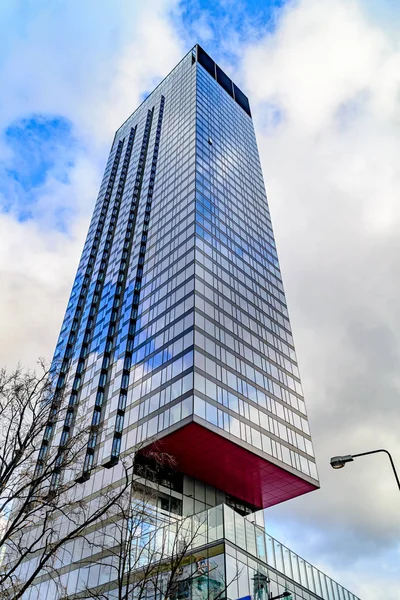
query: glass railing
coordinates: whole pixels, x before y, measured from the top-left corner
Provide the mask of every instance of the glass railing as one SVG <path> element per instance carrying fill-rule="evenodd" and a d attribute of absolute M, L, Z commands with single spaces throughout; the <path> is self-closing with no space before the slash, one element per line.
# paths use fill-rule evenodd
<path fill-rule="evenodd" d="M 183 519 L 177 519 L 163 527 L 153 526 L 154 537 L 148 547 L 151 553 L 141 551 L 141 563 L 152 562 L 155 557 L 161 558 L 175 553 L 178 547 L 182 544 L 186 553 L 206 545 L 225 540 L 231 543 L 240 551 L 244 551 L 253 558 L 261 562 L 264 569 L 271 574 L 272 569 L 291 581 L 324 600 L 360 600 L 359 598 L 288 548 L 266 533 L 264 529 L 241 516 L 225 504 L 213 508 Z M 144 543 L 141 538 L 140 547 Z"/>
<path fill-rule="evenodd" d="M 356 596 L 285 546 L 266 533 L 262 528 L 250 522 L 225 505 L 223 505 L 224 527 L 225 539 L 244 549 L 250 554 L 274 569 L 325 600 L 360 600 Z M 219 506 L 209 511 L 210 512 L 217 510 Z"/>

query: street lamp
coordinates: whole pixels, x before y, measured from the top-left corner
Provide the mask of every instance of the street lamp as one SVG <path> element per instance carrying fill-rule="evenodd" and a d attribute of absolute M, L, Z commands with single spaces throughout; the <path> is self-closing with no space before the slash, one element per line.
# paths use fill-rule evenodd
<path fill-rule="evenodd" d="M 362 456 L 373 454 L 380 452 L 384 452 L 388 455 L 399 490 L 400 490 L 400 483 L 398 475 L 392 458 L 390 454 L 387 450 L 383 449 L 380 449 L 372 451 L 352 455 L 336 456 L 331 458 L 330 463 L 333 469 L 339 469 L 344 467 L 346 463 L 351 462 L 356 458 Z"/>

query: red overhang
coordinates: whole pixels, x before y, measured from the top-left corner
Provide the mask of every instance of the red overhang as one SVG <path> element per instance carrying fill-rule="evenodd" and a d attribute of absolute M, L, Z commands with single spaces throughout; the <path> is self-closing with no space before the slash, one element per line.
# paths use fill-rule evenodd
<path fill-rule="evenodd" d="M 153 446 L 160 451 L 170 454 L 176 460 L 176 469 L 248 503 L 260 508 L 265 508 L 304 494 L 319 487 L 286 470 L 274 464 L 241 446 L 196 423 L 192 422 L 159 439 Z"/>

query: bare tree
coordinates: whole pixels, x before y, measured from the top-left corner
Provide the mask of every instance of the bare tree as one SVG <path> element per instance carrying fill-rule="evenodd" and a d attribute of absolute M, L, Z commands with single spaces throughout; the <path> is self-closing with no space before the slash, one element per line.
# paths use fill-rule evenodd
<path fill-rule="evenodd" d="M 44 365 L 40 375 L 18 369 L 11 373 L 1 370 L 0 376 L 0 600 L 20 600 L 28 590 L 37 589 L 40 598 L 41 585 L 49 582 L 57 588 L 57 597 L 129 600 L 133 597 L 138 600 L 154 596 L 172 600 L 185 600 L 193 587 L 199 590 L 211 584 L 212 592 L 206 596 L 215 600 L 225 597 L 226 586 L 219 571 L 206 554 L 198 554 L 207 526 L 207 513 L 185 518 L 165 513 L 157 508 L 159 469 L 164 472 L 166 466 L 173 469 L 173 460 L 156 448 L 149 457 L 152 468 L 134 473 L 134 464 L 120 464 L 113 469 L 114 480 L 112 484 L 89 496 L 81 483 L 77 483 L 76 473 L 80 471 L 87 446 L 89 431 L 78 424 L 70 433 L 68 441 L 60 446 L 58 438 L 50 440 L 44 461 L 40 453 L 51 420 L 53 431 L 62 431 L 69 408 L 61 397 L 55 406 L 52 382 Z M 94 569 L 105 571 L 104 583 L 91 585 L 86 581 L 68 597 L 62 576 L 70 567 L 89 574 Z M 66 558 L 72 543 L 77 540 L 87 549 L 86 559 L 77 562 L 73 552 Z"/>
<path fill-rule="evenodd" d="M 50 422 L 54 430 L 61 431 L 69 408 L 59 396 L 55 405 L 51 375 L 42 363 L 40 375 L 18 368 L 10 373 L 3 369 L 0 373 L 0 599 L 19 600 L 36 579 L 47 571 L 52 571 L 60 550 L 67 542 L 86 535 L 87 530 L 105 518 L 117 501 L 123 497 L 131 482 L 131 470 L 129 466 L 121 466 L 121 476 L 118 485 L 108 486 L 97 499 L 86 499 L 82 492 L 83 487 L 75 481 L 74 473 L 82 462 L 83 451 L 87 444 L 88 430 L 77 428 L 79 432 L 70 434 L 67 442 L 61 445 L 52 444 L 50 439 L 45 443 Z M 46 446 L 46 458 L 41 460 L 40 449 Z"/>
<path fill-rule="evenodd" d="M 223 574 L 207 555 L 206 551 L 198 549 L 203 546 L 208 526 L 208 511 L 187 517 L 162 512 L 157 506 L 158 485 L 152 488 L 148 480 L 143 485 L 143 480 L 136 478 L 130 487 L 113 507 L 114 515 L 107 522 L 100 540 L 97 544 L 91 543 L 91 556 L 85 561 L 81 562 L 81 567 L 92 568 L 95 564 L 98 569 L 107 573 L 106 581 L 99 585 L 87 585 L 75 595 L 64 598 L 106 600 L 111 597 L 116 600 L 143 600 L 147 598 L 161 598 L 173 600 L 181 600 L 191 597 L 191 590 L 195 587 L 199 589 L 207 587 L 206 597 L 215 600 L 224 599 L 227 586 Z M 159 459 L 157 455 L 153 464 L 157 467 Z M 157 477 L 150 477 L 153 482 Z"/>
<path fill-rule="evenodd" d="M 100 569 L 108 568 L 108 578 L 104 583 L 93 587 L 89 586 L 72 598 L 80 599 L 107 600 L 111 597 L 116 600 L 142 600 L 149 598 L 163 598 L 173 600 L 190 598 L 192 589 L 207 589 L 206 597 L 215 600 L 224 598 L 227 587 L 223 575 L 204 550 L 199 553 L 203 532 L 207 527 L 207 513 L 185 518 L 163 517 L 154 505 L 148 491 L 137 484 L 133 484 L 129 503 L 119 506 L 119 512 L 109 529 L 98 552 L 91 556 L 87 563 L 88 568 L 95 562 L 100 565 Z"/>

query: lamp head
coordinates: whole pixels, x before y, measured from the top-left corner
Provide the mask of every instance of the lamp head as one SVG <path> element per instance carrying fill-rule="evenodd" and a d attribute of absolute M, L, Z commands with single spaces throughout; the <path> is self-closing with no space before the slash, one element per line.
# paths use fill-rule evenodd
<path fill-rule="evenodd" d="M 352 456 L 350 455 L 347 455 L 343 456 L 336 456 L 331 458 L 330 463 L 333 469 L 338 469 L 342 468 L 346 465 L 345 464 L 354 460 Z"/>

